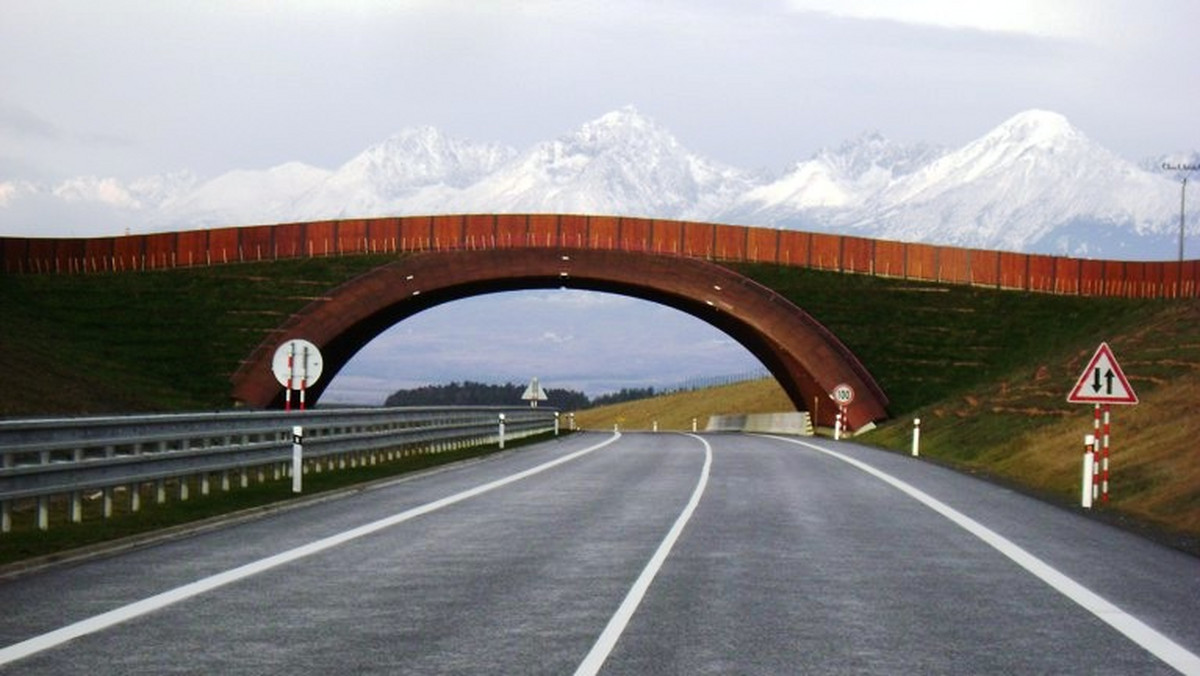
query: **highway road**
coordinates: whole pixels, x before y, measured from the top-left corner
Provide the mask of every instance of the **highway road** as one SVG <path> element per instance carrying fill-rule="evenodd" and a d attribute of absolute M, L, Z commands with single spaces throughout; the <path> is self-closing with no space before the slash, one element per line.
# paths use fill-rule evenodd
<path fill-rule="evenodd" d="M 1000 487 L 918 460 L 845 442 L 738 435 L 587 433 L 504 453 L 137 549 L 0 579 L 0 674 L 224 673 L 751 674 L 1115 674 L 1200 673 L 1200 560 Z"/>

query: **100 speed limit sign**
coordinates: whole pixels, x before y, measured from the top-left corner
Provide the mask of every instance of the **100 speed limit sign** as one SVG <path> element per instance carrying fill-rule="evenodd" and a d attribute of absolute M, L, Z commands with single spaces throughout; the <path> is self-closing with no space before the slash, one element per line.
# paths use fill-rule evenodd
<path fill-rule="evenodd" d="M 853 388 L 849 385 L 844 383 L 836 386 L 831 393 L 831 398 L 840 406 L 846 406 L 853 402 L 855 394 Z"/>

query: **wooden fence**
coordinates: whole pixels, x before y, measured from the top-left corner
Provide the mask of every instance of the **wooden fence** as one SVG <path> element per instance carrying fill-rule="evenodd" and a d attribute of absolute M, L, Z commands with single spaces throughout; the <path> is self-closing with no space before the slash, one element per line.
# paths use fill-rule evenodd
<path fill-rule="evenodd" d="M 615 249 L 694 257 L 727 262 L 759 262 L 915 280 L 1060 294 L 1144 298 L 1194 298 L 1200 296 L 1200 261 L 1139 262 L 1098 260 L 908 243 L 839 235 L 711 223 L 626 217 L 555 214 L 479 214 L 334 220 L 91 238 L 32 238 L 0 237 L 0 256 L 5 274 L 85 274 L 187 267 L 304 257 L 359 254 L 524 247 Z"/>

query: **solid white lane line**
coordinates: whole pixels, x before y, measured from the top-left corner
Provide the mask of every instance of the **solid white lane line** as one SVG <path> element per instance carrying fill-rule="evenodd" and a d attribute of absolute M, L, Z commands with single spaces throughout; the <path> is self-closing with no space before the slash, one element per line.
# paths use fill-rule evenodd
<path fill-rule="evenodd" d="M 712 448 L 706 440 L 696 435 L 687 435 L 699 440 L 705 446 L 705 459 L 698 482 L 687 504 L 635 582 L 588 654 L 575 672 L 576 676 L 588 676 L 597 674 L 619 639 L 638 607 L 641 601 L 686 525 L 699 502 L 707 484 L 712 462 Z"/>
<path fill-rule="evenodd" d="M 769 438 L 803 446 L 843 461 L 889 484 L 927 506 L 977 537 L 1166 663 L 1182 673 L 1200 675 L 1200 657 L 1113 604 L 1001 535 L 915 487 L 867 464 L 834 451 L 800 440 L 771 436 Z"/>
<path fill-rule="evenodd" d="M 514 474 L 349 530 L 283 552 L 161 593 L 0 649 L 0 666 L 57 646 L 79 637 L 106 629 L 118 624 L 254 575 L 332 548 L 527 478 L 590 453 L 618 440 L 622 435 L 615 433 L 604 441 L 584 449 Z"/>

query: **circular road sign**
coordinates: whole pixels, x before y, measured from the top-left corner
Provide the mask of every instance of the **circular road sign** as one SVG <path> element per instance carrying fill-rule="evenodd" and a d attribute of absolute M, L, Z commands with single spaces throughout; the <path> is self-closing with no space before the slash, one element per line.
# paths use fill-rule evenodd
<path fill-rule="evenodd" d="M 853 402 L 855 395 L 853 388 L 848 384 L 843 383 L 836 386 L 833 390 L 831 397 L 835 402 L 841 406 L 846 406 Z"/>
<path fill-rule="evenodd" d="M 272 366 L 272 371 L 280 384 L 291 389 L 298 389 L 302 384 L 306 387 L 316 382 L 322 373 L 322 359 L 319 349 L 311 342 L 301 339 L 291 339 L 280 345 L 274 354 Z"/>

